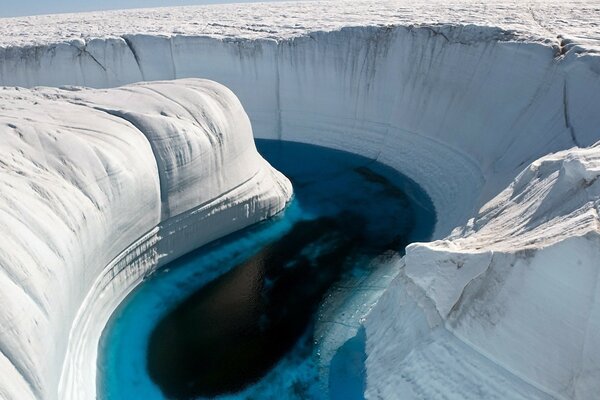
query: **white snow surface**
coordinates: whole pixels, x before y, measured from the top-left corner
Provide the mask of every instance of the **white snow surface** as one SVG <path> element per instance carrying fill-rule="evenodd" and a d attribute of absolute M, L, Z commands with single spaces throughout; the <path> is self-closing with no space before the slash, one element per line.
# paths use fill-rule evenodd
<path fill-rule="evenodd" d="M 255 148 L 249 120 L 236 96 L 222 85 L 210 81 L 193 80 L 157 82 L 104 90 L 76 89 L 7 89 L 0 91 L 0 131 L 3 139 L 0 148 L 1 187 L 0 222 L 2 234 L 0 253 L 0 399 L 95 398 L 95 354 L 100 333 L 115 306 L 140 279 L 158 266 L 211 240 L 272 215 L 282 209 L 291 195 L 291 184 L 259 156 Z M 73 379 L 58 391 L 63 363 L 64 373 Z M 72 384 L 81 382 L 83 375 L 86 385 Z"/>
<path fill-rule="evenodd" d="M 486 0 L 440 0 L 426 1 L 420 0 L 346 1 L 335 0 L 331 1 L 318 1 L 236 4 L 152 8 L 6 18 L 0 18 L 0 47 L 43 45 L 52 44 L 71 39 L 89 40 L 93 38 L 134 34 L 146 34 L 172 37 L 177 35 L 238 39 L 267 39 L 278 40 L 301 36 L 317 31 L 331 31 L 350 26 L 387 26 L 391 25 L 438 24 L 494 26 L 513 33 L 515 39 L 553 42 L 559 46 L 562 39 L 582 44 L 588 49 L 600 50 L 600 1 L 576 0 L 513 1 L 501 2 Z"/>
<path fill-rule="evenodd" d="M 365 319 L 367 357 L 367 398 L 450 399 L 591 399 L 600 391 L 600 338 L 598 178 L 600 149 L 600 2 L 492 2 L 466 1 L 343 1 L 204 6 L 1 19 L 0 85 L 24 87 L 78 85 L 105 88 L 134 82 L 194 77 L 211 79 L 226 85 L 241 99 L 257 137 L 313 143 L 357 153 L 395 168 L 419 183 L 432 199 L 438 217 L 433 242 L 411 245 L 397 267 L 398 275 Z M 194 175 L 194 168 L 170 168 L 181 160 L 169 152 L 173 123 L 183 139 L 194 125 L 208 133 L 199 148 L 217 143 L 196 112 L 197 95 L 164 83 L 104 91 L 75 89 L 5 89 L 0 114 L 6 109 L 38 135 L 83 108 L 89 113 L 83 132 L 102 131 L 108 125 L 119 139 L 103 156 L 146 166 L 140 176 L 102 191 L 135 193 L 140 201 L 151 201 L 141 190 L 156 194 L 149 213 L 129 209 L 133 201 L 97 200 L 94 185 L 74 201 L 79 211 L 89 197 L 115 214 L 137 215 L 126 231 L 103 227 L 99 210 L 86 217 L 88 230 L 56 245 L 47 232 L 61 225 L 30 211 L 41 207 L 22 196 L 5 204 L 15 221 L 6 232 L 21 232 L 14 225 L 30 226 L 38 243 L 35 258 L 12 261 L 26 252 L 14 250 L 21 242 L 2 248 L 8 282 L 4 293 L 23 293 L 25 300 L 1 299 L 6 317 L 0 336 L 1 398 L 85 399 L 95 396 L 95 353 L 102 323 L 131 287 L 162 260 L 157 254 L 179 253 L 186 226 L 214 238 L 219 227 L 242 208 L 227 206 L 227 194 L 253 199 L 253 189 L 242 186 L 238 192 L 221 192 L 237 179 L 221 176 L 220 154 L 212 154 L 204 175 Z M 47 137 L 27 159 L 30 164 L 51 162 L 68 176 L 69 156 L 86 165 L 96 161 L 78 136 L 64 149 Z M 266 167 L 249 182 L 266 182 L 257 200 L 249 200 L 251 215 L 263 218 L 278 209 L 290 190 L 283 179 Z M 53 297 L 49 322 L 38 328 L 22 307 L 50 301 L 31 288 L 54 287 L 56 281 L 71 282 L 74 288 Z M 70 207 L 69 187 L 54 194 L 38 182 L 30 190 L 36 196 L 67 196 L 60 203 L 44 200 L 59 212 Z M 206 204 L 189 213 L 199 194 L 178 186 L 189 179 L 209 183 Z M 10 143 L 20 143 L 12 120 L 0 126 L 8 138 L 6 147 L 23 159 Z M 50 265 L 63 248 L 69 248 L 68 267 L 58 272 Z M 107 235 L 124 238 L 96 248 L 97 230 L 108 229 Z M 210 199 L 223 199 L 214 223 L 203 223 L 213 204 Z M 117 133 L 123 130 L 145 133 L 126 145 Z M 40 332 L 55 332 L 56 346 L 42 345 Z M 231 169 L 241 176 L 249 172 L 232 160 Z M 39 151 L 40 146 L 53 146 L 56 157 Z M 15 185 L 26 185 L 26 179 L 14 177 Z M 71 271 L 92 271 L 83 278 Z M 153 173 L 145 159 L 155 162 Z"/>

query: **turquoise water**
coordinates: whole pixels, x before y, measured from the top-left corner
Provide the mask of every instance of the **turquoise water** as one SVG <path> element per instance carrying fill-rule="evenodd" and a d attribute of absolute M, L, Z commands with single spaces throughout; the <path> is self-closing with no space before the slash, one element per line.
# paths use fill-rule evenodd
<path fill-rule="evenodd" d="M 225 399 L 320 399 L 324 397 L 314 350 L 314 313 L 329 284 L 369 273 L 378 266 L 372 262 L 384 252 L 395 251 L 401 253 L 409 242 L 427 240 L 431 234 L 435 219 L 429 199 L 416 184 L 389 168 L 359 156 L 316 146 L 287 142 L 259 140 L 256 145 L 265 158 L 293 181 L 295 196 L 285 211 L 271 219 L 207 245 L 167 265 L 144 281 L 116 310 L 102 336 L 98 364 L 99 397 L 106 399 L 128 399 L 202 398 L 202 395 Z M 349 383 L 337 386 L 330 394 L 331 398 L 361 399 L 364 380 L 360 366 L 365 354 L 360 332 L 332 361 L 332 379 Z M 250 295 L 244 296 L 228 309 L 225 304 L 237 294 L 249 290 Z"/>

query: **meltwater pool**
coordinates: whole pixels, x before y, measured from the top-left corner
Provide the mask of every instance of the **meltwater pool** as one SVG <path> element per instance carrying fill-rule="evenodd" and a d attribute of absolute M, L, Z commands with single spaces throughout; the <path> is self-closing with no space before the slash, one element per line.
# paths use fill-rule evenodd
<path fill-rule="evenodd" d="M 101 338 L 98 364 L 99 398 L 131 400 L 218 398 L 225 399 L 361 399 L 364 386 L 364 350 L 360 340 L 361 330 L 350 341 L 340 337 L 338 350 L 329 358 L 322 357 L 323 341 L 327 341 L 330 351 L 338 333 L 327 326 L 357 317 L 361 293 L 374 281 L 388 282 L 396 270 L 393 260 L 401 255 L 408 243 L 429 239 L 436 219 L 430 200 L 414 182 L 382 164 L 348 153 L 317 146 L 290 142 L 258 140 L 257 147 L 265 158 L 293 182 L 294 198 L 283 212 L 271 219 L 216 241 L 178 259 L 154 273 L 129 295 L 112 316 Z"/>

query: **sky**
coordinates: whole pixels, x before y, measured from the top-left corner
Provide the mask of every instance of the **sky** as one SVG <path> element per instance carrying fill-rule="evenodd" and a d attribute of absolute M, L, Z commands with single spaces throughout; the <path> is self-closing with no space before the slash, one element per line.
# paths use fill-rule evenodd
<path fill-rule="evenodd" d="M 227 3 L 254 2 L 258 0 L 82 0 L 0 0 L 0 17 L 6 17 L 34 15 L 60 13 L 94 11 L 101 10 L 152 7 L 190 5 Z M 267 0 L 270 1 L 284 1 L 282 0 Z"/>

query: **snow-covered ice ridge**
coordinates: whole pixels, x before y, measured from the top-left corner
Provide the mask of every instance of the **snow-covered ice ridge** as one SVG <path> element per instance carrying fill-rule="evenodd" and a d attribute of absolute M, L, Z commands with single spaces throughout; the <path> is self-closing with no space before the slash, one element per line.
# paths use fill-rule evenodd
<path fill-rule="evenodd" d="M 599 220 L 600 60 L 598 53 L 600 6 L 592 2 L 517 2 L 505 4 L 466 1 L 462 2 L 324 2 L 256 4 L 127 11 L 6 19 L 1 26 L 6 47 L 0 51 L 0 85 L 78 85 L 110 87 L 137 81 L 200 77 L 223 83 L 237 95 L 251 119 L 256 137 L 308 142 L 354 152 L 392 166 L 418 182 L 432 198 L 438 217 L 433 243 L 411 245 L 400 263 L 397 278 L 364 321 L 367 353 L 367 398 L 392 399 L 400 392 L 413 399 L 530 399 L 534 398 L 589 399 L 599 394 L 600 304 Z M 15 378 L 0 381 L 0 394 L 15 398 L 82 399 L 94 394 L 94 365 L 98 328 L 89 315 L 106 316 L 122 296 L 119 280 L 108 279 L 119 294 L 88 295 L 72 329 L 66 318 L 57 352 L 40 364 L 39 348 L 14 345 L 36 329 L 27 326 L 3 330 L 0 350 L 16 363 Z M 87 101 L 107 110 L 107 102 L 123 101 L 97 92 L 38 89 L 32 93 L 57 93 L 73 102 Z M 127 254 L 143 254 L 156 238 L 151 235 L 137 240 Z M 41 118 L 31 101 L 24 101 L 22 116 Z M 94 273 L 105 267 L 111 248 L 90 251 L 104 262 Z M 69 292 L 75 301 L 56 312 L 74 313 L 81 299 Z M 39 381 L 19 381 L 18 375 L 44 377 Z M 23 90 L 6 89 L 25 98 L 35 95 Z M 118 259 L 112 263 L 117 270 L 131 261 Z M 0 128 L 10 133 L 13 122 L 0 122 Z M 123 278 L 127 288 L 140 277 Z M 30 274 L 41 283 L 48 279 L 37 273 Z M 17 304 L 7 312 L 21 315 Z M 59 368 L 68 344 L 62 375 Z M 171 104 L 166 97 L 155 107 Z M 90 283 L 97 275 L 82 278 Z"/>
<path fill-rule="evenodd" d="M 290 182 L 270 166 L 255 150 L 249 119 L 234 94 L 223 86 L 213 82 L 198 79 L 132 85 L 116 89 L 5 89 L 0 92 L 0 170 L 0 223 L 2 234 L 0 251 L 0 399 L 83 399 L 95 397 L 96 353 L 100 334 L 111 313 L 128 292 L 155 268 L 209 241 L 273 215 L 284 207 L 292 192 Z M 58 389 L 62 373 L 64 384 Z"/>

